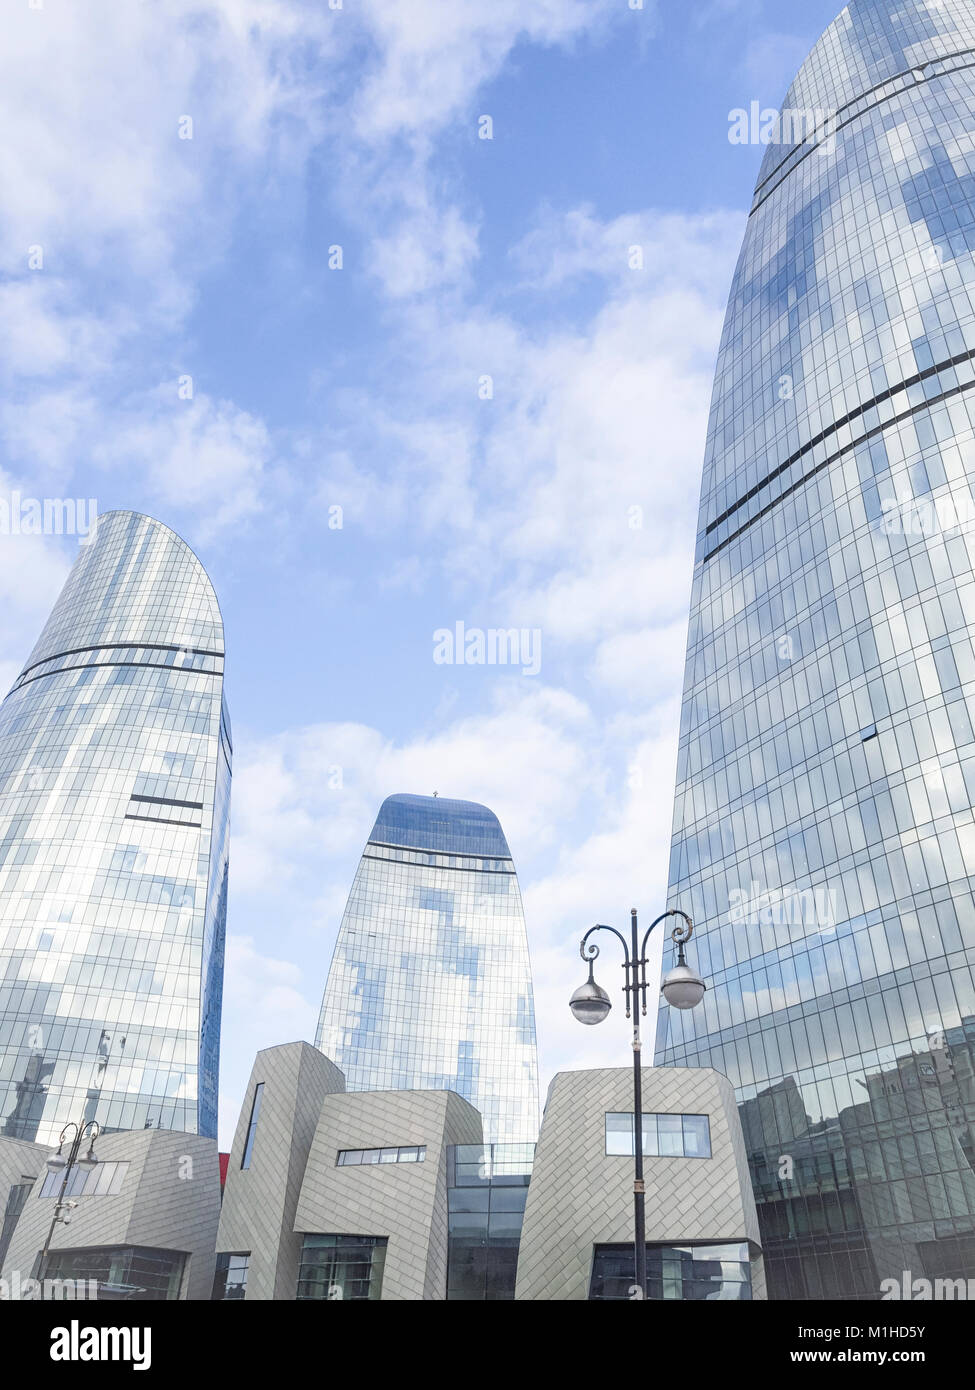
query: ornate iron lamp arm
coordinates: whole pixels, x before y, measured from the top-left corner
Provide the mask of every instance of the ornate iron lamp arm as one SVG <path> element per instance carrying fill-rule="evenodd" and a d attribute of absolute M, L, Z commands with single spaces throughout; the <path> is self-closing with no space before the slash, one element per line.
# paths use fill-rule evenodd
<path fill-rule="evenodd" d="M 647 946 L 650 935 L 657 926 L 668 917 L 677 917 L 683 919 L 683 924 L 676 925 L 671 932 L 671 938 L 678 947 L 678 965 L 685 964 L 684 945 L 693 933 L 693 925 L 690 917 L 680 909 L 669 909 L 656 918 L 646 930 L 640 949 L 640 958 L 637 964 L 640 978 L 639 983 L 643 1016 L 647 1013 L 646 1002 L 647 982 L 646 978 Z"/>
<path fill-rule="evenodd" d="M 630 994 L 636 990 L 637 984 L 635 975 L 631 983 L 631 965 L 636 966 L 631 960 L 631 953 L 625 938 L 618 930 L 605 924 L 596 924 L 586 932 L 580 944 L 580 955 L 590 966 L 590 980 L 592 980 L 592 965 L 599 953 L 599 946 L 589 940 L 593 933 L 600 931 L 609 931 L 618 938 L 623 946 L 625 978 L 624 992 L 626 1003 L 626 1018 L 631 1017 Z"/>

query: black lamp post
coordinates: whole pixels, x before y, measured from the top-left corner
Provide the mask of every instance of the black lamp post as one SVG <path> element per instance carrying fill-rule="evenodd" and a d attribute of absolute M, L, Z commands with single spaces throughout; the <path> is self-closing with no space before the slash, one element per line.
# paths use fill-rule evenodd
<path fill-rule="evenodd" d="M 62 1214 L 73 1209 L 76 1203 L 64 1200 L 71 1174 L 75 1167 L 91 1171 L 99 1161 L 94 1151 L 94 1143 L 101 1130 L 96 1121 L 90 1120 L 79 1126 L 70 1122 L 60 1133 L 58 1151 L 47 1160 L 47 1168 L 52 1173 L 64 1172 L 45 1246 L 40 1255 L 38 1266 L 38 1278 L 43 1277 L 56 1225 L 60 1222 L 67 1225 L 70 1221 L 70 1215 Z M 67 1158 L 62 1151 L 71 1131 L 73 1135 Z M 88 1139 L 88 1150 L 83 1156 L 79 1156 L 84 1139 Z"/>
<path fill-rule="evenodd" d="M 639 1012 L 646 1016 L 646 949 L 648 940 L 655 927 L 668 916 L 683 919 L 670 933 L 678 949 L 677 964 L 662 980 L 661 993 L 671 1006 L 682 1009 L 697 1007 L 704 995 L 707 985 L 686 962 L 684 947 L 694 930 L 690 917 L 679 909 L 667 910 L 651 923 L 638 947 L 637 910 L 631 909 L 631 944 L 613 927 L 597 924 L 585 934 L 580 945 L 580 956 L 589 963 L 589 978 L 570 998 L 570 1009 L 577 1020 L 588 1025 L 598 1024 L 606 1018 L 612 1006 L 609 994 L 594 981 L 593 964 L 600 948 L 588 939 L 597 931 L 609 931 L 621 941 L 624 955 L 626 1018 L 633 1017 L 634 1135 L 635 1166 L 634 1193 L 635 1282 L 645 1300 L 647 1293 L 645 1194 L 643 1163 L 641 1047 Z"/>

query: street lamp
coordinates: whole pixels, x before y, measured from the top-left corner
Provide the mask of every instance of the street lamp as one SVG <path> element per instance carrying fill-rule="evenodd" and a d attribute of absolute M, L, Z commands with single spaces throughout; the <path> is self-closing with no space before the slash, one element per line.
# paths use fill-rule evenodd
<path fill-rule="evenodd" d="M 48 1158 L 46 1166 L 51 1174 L 62 1172 L 63 1176 L 45 1246 L 41 1252 L 38 1265 L 38 1278 L 43 1275 L 55 1229 L 57 1223 L 70 1224 L 70 1215 L 62 1214 L 75 1208 L 78 1203 L 64 1200 L 72 1171 L 75 1167 L 90 1171 L 100 1162 L 94 1150 L 94 1144 L 101 1130 L 96 1120 L 89 1120 L 79 1126 L 70 1122 L 60 1133 L 58 1150 Z M 70 1148 L 66 1158 L 62 1151 L 71 1131 L 73 1131 Z M 82 1155 L 80 1151 L 87 1138 L 88 1150 Z"/>
<path fill-rule="evenodd" d="M 588 980 L 574 992 L 569 1002 L 572 1013 L 582 1024 L 595 1025 L 607 1018 L 612 1006 L 610 995 L 594 980 L 593 963 L 599 952 L 598 944 L 588 940 L 596 931 L 609 931 L 621 941 L 624 954 L 626 1018 L 633 1017 L 634 1135 L 634 1215 L 635 1281 L 642 1299 L 647 1295 L 645 1196 L 643 1164 L 641 1044 L 639 1014 L 646 1015 L 647 968 L 646 949 L 648 940 L 655 927 L 668 916 L 683 919 L 672 929 L 671 936 L 678 949 L 677 963 L 663 978 L 661 992 L 667 1003 L 678 1009 L 692 1009 L 701 1003 L 707 985 L 687 963 L 684 948 L 694 929 L 690 917 L 679 909 L 667 910 L 651 923 L 638 947 L 637 910 L 631 909 L 631 944 L 614 928 L 599 923 L 586 932 L 580 945 L 580 955 L 589 965 Z"/>

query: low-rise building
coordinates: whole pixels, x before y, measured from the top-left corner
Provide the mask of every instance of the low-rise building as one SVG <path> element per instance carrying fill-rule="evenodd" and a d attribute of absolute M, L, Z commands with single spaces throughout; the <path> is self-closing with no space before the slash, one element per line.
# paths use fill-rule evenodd
<path fill-rule="evenodd" d="M 12 1232 L 0 1272 L 7 1288 L 24 1288 L 30 1279 L 74 1281 L 100 1298 L 167 1300 L 209 1298 L 213 1283 L 215 1242 L 220 1208 L 219 1170 L 216 1140 L 175 1131 L 140 1130 L 101 1134 L 95 1144 L 98 1162 L 93 1168 L 75 1166 L 69 1174 L 65 1198 L 77 1204 L 50 1230 L 65 1172 L 49 1172 L 45 1160 L 53 1150 L 45 1150 Z M 51 1233 L 48 1259 L 39 1261 Z M 0 1154 L 13 1140 L 0 1140 Z"/>
<path fill-rule="evenodd" d="M 538 1145 L 483 1143 L 481 1115 L 457 1093 L 442 1090 L 346 1091 L 344 1074 L 316 1048 L 299 1041 L 261 1051 L 252 1070 L 227 1166 L 222 1205 L 216 1142 L 169 1131 L 114 1132 L 97 1137 L 97 1165 L 72 1169 L 66 1195 L 76 1204 L 54 1228 L 48 1258 L 40 1265 L 65 1172 L 48 1172 L 44 1146 L 0 1139 L 0 1204 L 6 1204 L 2 1272 L 7 1290 L 33 1278 L 77 1281 L 81 1297 L 277 1301 L 456 1301 L 629 1299 L 634 1298 L 632 1073 L 628 1068 L 559 1073 L 550 1088 Z M 748 1299 L 765 1297 L 762 1254 L 739 1117 L 730 1083 L 715 1071 L 663 1068 L 643 1072 L 648 1295 L 652 1299 Z"/>
<path fill-rule="evenodd" d="M 643 1142 L 649 1297 L 653 1299 L 752 1299 L 766 1296 L 760 1239 L 743 1138 L 732 1086 L 719 1072 L 699 1069 L 648 1068 L 643 1071 Z M 633 1221 L 634 1147 L 633 1078 L 629 1068 L 557 1073 L 550 1086 L 529 1187 L 519 1253 L 516 1296 L 519 1300 L 627 1299 L 634 1297 Z"/>
<path fill-rule="evenodd" d="M 632 1072 L 622 1069 L 558 1074 L 551 1086 L 537 1151 L 530 1145 L 483 1144 L 478 1112 L 451 1091 L 344 1092 L 341 1073 L 305 1043 L 260 1052 L 247 1091 L 232 1152 L 218 1240 L 216 1297 L 258 1299 L 561 1300 L 633 1297 L 633 1137 Z M 649 1289 L 650 1298 L 764 1298 L 761 1248 L 740 1123 L 730 1084 L 714 1071 L 669 1068 L 645 1071 L 644 1135 Z"/>

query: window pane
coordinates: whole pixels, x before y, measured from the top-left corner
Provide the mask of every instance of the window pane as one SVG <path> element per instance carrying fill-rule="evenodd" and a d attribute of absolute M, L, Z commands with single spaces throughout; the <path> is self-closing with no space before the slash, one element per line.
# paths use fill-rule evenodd
<path fill-rule="evenodd" d="M 643 1151 L 645 1157 L 657 1157 L 662 1151 L 658 1131 L 658 1115 L 650 1114 L 643 1117 Z"/>
<path fill-rule="evenodd" d="M 710 1158 L 711 1154 L 709 1128 L 709 1121 L 707 1116 L 685 1115 L 683 1119 L 684 1154 L 690 1157 Z"/>
<path fill-rule="evenodd" d="M 112 1163 L 100 1163 L 97 1168 L 93 1171 L 86 1191 L 92 1195 L 105 1195 L 109 1190 L 111 1183 L 115 1176 L 116 1164 Z"/>
<path fill-rule="evenodd" d="M 611 1155 L 633 1155 L 633 1115 L 624 1113 L 606 1113 L 606 1154 Z"/>
<path fill-rule="evenodd" d="M 683 1146 L 682 1115 L 657 1114 L 657 1123 L 659 1151 L 661 1156 L 683 1156 Z"/>
<path fill-rule="evenodd" d="M 246 1170 L 250 1166 L 253 1148 L 261 1106 L 264 1083 L 258 1083 L 255 1090 L 245 1147 L 241 1163 L 241 1168 Z"/>

